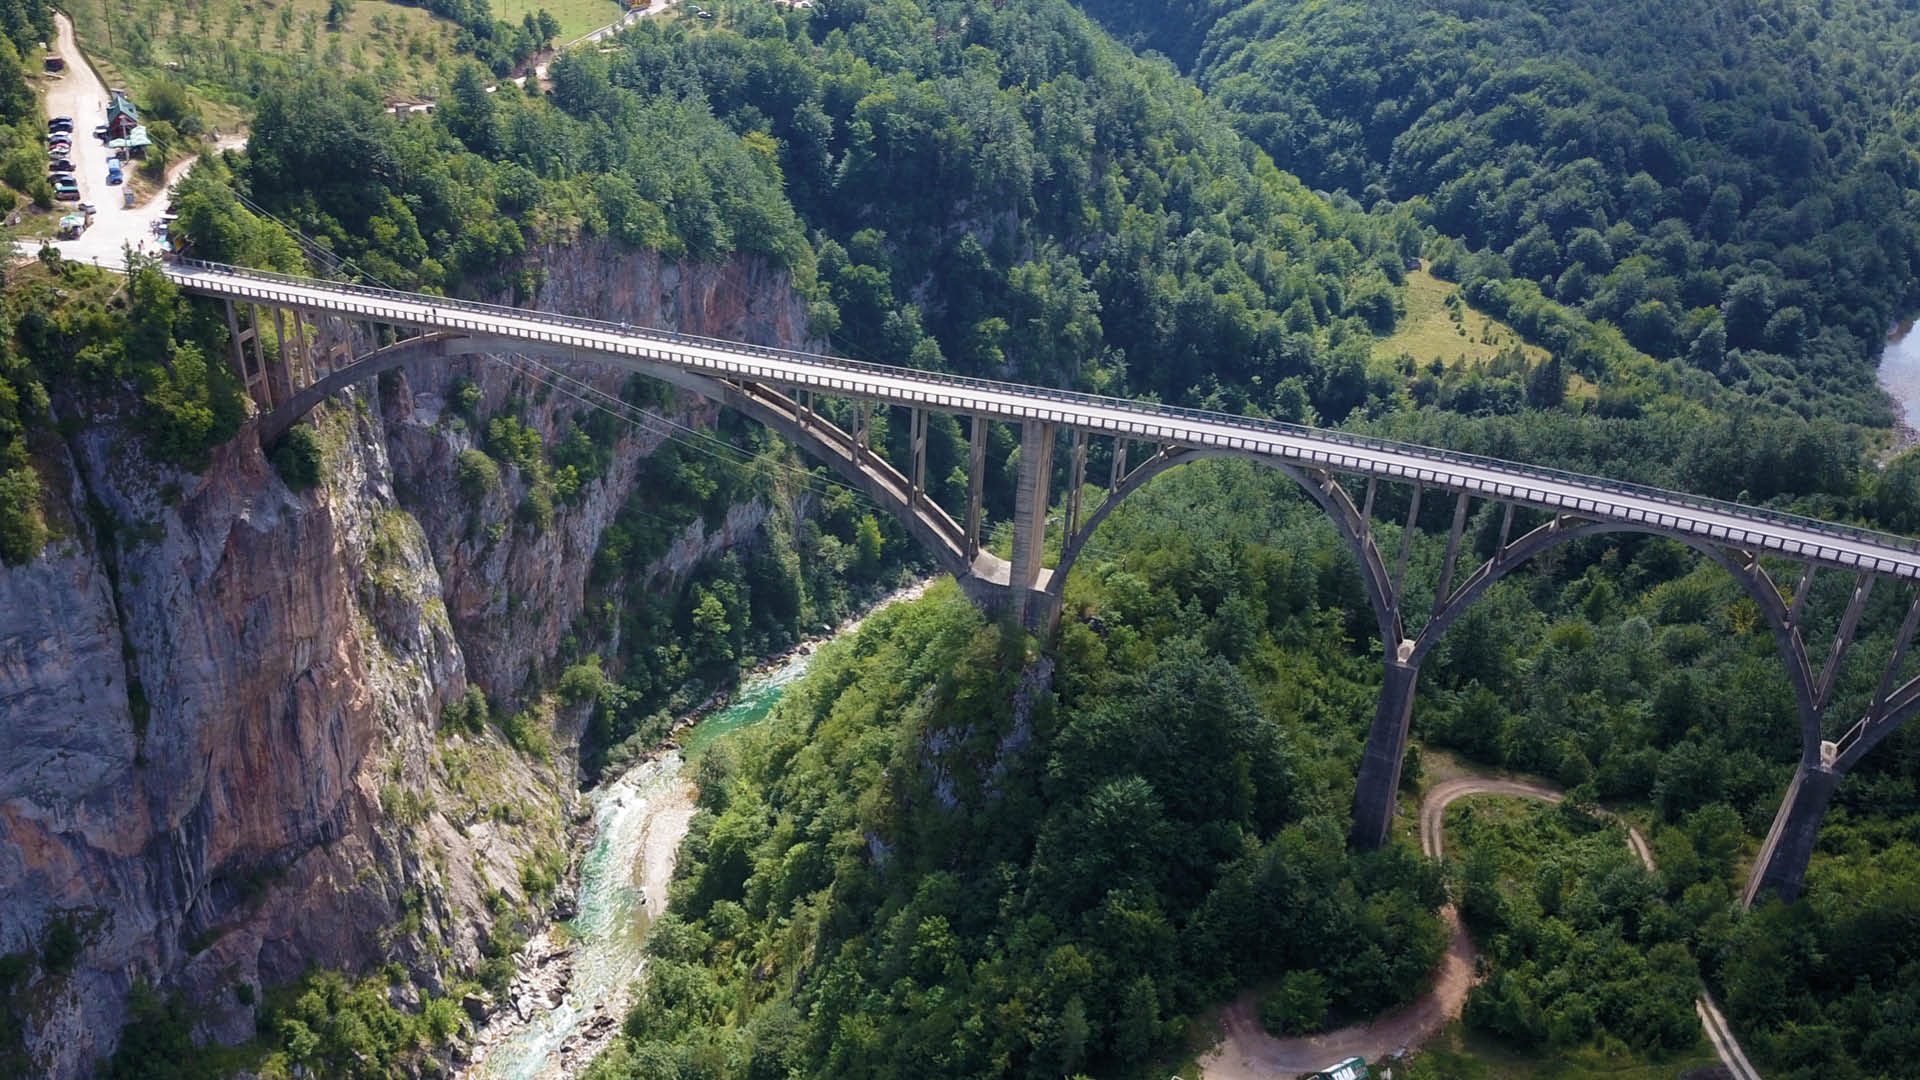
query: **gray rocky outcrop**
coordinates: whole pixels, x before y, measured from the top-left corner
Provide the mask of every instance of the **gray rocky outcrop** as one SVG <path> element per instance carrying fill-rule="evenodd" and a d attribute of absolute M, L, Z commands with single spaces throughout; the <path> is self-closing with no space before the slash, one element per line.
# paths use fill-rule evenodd
<path fill-rule="evenodd" d="M 628 430 L 614 448 L 610 467 L 542 531 L 515 524 L 516 483 L 479 502 L 465 498 L 455 481 L 455 460 L 480 434 L 453 423 L 445 396 L 457 377 L 470 378 L 483 394 L 482 415 L 524 398 L 528 420 L 550 441 L 569 424 L 577 402 L 539 390 L 507 366 L 478 359 L 430 365 L 355 391 L 315 416 L 327 460 L 323 485 L 295 494 L 274 474 L 249 425 L 196 475 L 146 459 L 126 416 L 90 415 L 40 456 L 57 538 L 36 561 L 0 573 L 0 953 L 36 952 L 56 919 L 79 928 L 84 944 L 70 972 L 36 971 L 26 989 L 30 1053 L 49 1077 L 82 1077 L 113 1047 L 131 987 L 140 979 L 189 996 L 203 1037 L 231 1041 L 251 1036 L 256 988 L 290 980 L 312 965 L 359 970 L 397 959 L 431 990 L 477 957 L 495 889 L 519 901 L 521 861 L 564 840 L 577 782 L 565 745 L 577 738 L 582 710 L 553 715 L 562 752 L 543 765 L 486 738 L 437 734 L 440 709 L 474 682 L 507 707 L 525 707 L 584 610 L 593 555 L 662 434 Z M 781 271 L 751 260 L 688 268 L 590 243 L 532 252 L 525 271 L 539 306 L 777 344 L 804 345 L 805 309 Z M 717 528 L 690 527 L 647 575 L 669 579 L 758 531 L 770 508 L 737 505 Z M 672 405 L 677 423 L 710 424 L 712 405 L 683 397 Z M 584 367 L 571 372 L 616 395 L 625 377 Z M 469 1016 L 520 1004 L 461 1000 Z M 70 413 L 99 403 L 57 402 Z"/>

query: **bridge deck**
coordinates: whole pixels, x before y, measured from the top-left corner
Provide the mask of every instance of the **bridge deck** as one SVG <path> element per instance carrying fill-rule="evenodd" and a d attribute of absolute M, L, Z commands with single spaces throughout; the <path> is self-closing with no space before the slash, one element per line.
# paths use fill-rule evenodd
<path fill-rule="evenodd" d="M 386 324 L 499 336 L 610 357 L 634 357 L 723 378 L 1010 421 L 1040 421 L 1094 433 L 1177 446 L 1222 450 L 1310 467 L 1432 486 L 1593 519 L 1623 522 L 1748 550 L 1909 579 L 1920 579 L 1920 541 L 1680 493 L 1332 431 L 1015 384 L 951 376 L 657 331 L 546 313 L 174 260 L 166 272 L 182 288 L 200 295 L 346 315 Z"/>

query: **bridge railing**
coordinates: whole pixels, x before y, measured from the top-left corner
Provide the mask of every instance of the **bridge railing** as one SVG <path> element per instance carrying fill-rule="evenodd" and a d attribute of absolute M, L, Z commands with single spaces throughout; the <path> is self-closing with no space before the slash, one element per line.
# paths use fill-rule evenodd
<path fill-rule="evenodd" d="M 699 358 L 707 365 L 770 383 L 791 382 L 778 372 L 754 369 L 729 358 L 744 355 L 857 374 L 1019 399 L 1011 409 L 1029 419 L 1087 427 L 1086 417 L 1022 404 L 1037 400 L 1126 413 L 1134 420 L 1123 434 L 1141 441 L 1191 442 L 1249 453 L 1292 456 L 1329 469 L 1384 476 L 1694 532 L 1735 544 L 1746 544 L 1907 577 L 1920 577 L 1920 560 L 1891 560 L 1718 525 L 1702 529 L 1681 517 L 1534 487 L 1521 480 L 1580 487 L 1585 493 L 1624 496 L 1764 526 L 1782 527 L 1904 554 L 1920 554 L 1919 539 L 1645 485 L 1353 433 L 1212 411 L 889 365 L 482 302 L 303 277 L 177 257 L 168 263 L 190 285 L 197 272 L 255 284 L 260 299 L 315 308 L 309 293 L 317 289 L 364 298 L 381 307 L 358 315 L 402 325 L 441 327 L 513 336 L 496 324 L 501 320 L 579 330 L 620 339 L 639 355 L 645 346 L 701 349 L 723 355 Z M 915 389 L 923 405 L 965 413 L 1002 412 L 982 409 L 979 402 Z M 898 398 L 899 394 L 826 376 L 826 388 L 857 396 Z M 570 348 L 610 351 L 608 343 L 556 333 L 542 336 Z M 1457 473 L 1422 467 L 1431 462 L 1501 474 L 1496 480 L 1469 480 Z M 1196 423 L 1245 433 L 1252 438 L 1195 433 L 1188 425 Z M 1267 441 L 1276 437 L 1310 442 L 1317 446 L 1276 448 Z M 1362 457 L 1321 447 L 1335 447 L 1376 456 Z M 1382 463 L 1379 454 L 1411 460 Z M 648 357 L 672 362 L 672 352 Z M 405 309 L 425 307 L 425 317 Z M 1178 427 L 1151 421 L 1182 421 Z"/>

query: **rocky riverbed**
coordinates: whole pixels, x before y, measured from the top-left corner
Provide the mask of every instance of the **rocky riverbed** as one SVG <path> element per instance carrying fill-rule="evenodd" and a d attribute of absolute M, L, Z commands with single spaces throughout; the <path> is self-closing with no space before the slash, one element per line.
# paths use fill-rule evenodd
<path fill-rule="evenodd" d="M 717 697 L 684 717 L 668 740 L 650 756 L 588 795 L 572 836 L 578 852 L 572 890 L 557 901 L 554 925 L 532 939 L 516 958 L 516 975 L 504 1000 L 473 999 L 463 1003 L 478 1026 L 460 1076 L 472 1080 L 550 1080 L 578 1075 L 617 1036 L 644 964 L 645 930 L 665 909 L 678 849 L 694 815 L 694 794 L 681 744 L 701 745 L 766 718 L 787 687 L 807 671 L 819 645 L 858 629 L 858 618 L 831 633 L 804 642 L 794 650 L 746 675 L 732 697 Z M 925 592 L 924 581 L 885 596 L 869 613 Z"/>

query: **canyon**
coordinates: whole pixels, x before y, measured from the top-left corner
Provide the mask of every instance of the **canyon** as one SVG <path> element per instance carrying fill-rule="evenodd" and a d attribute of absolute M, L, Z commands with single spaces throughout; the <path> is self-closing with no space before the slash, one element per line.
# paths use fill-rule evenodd
<path fill-rule="evenodd" d="M 457 456 L 481 440 L 450 396 L 459 379 L 472 416 L 512 408 L 550 444 L 579 406 L 564 394 L 536 394 L 508 365 L 475 359 L 422 365 L 346 395 L 312 418 L 324 455 L 323 482 L 298 494 L 281 481 L 249 424 L 197 475 L 157 464 L 141 453 L 129 404 L 55 401 L 71 435 L 36 448 L 54 494 L 47 511 L 58 537 L 36 561 L 0 570 L 0 605 L 10 611 L 0 658 L 0 954 L 40 954 L 51 935 L 78 934 L 79 953 L 55 972 L 38 963 L 15 1000 L 26 1004 L 29 1059 L 49 1077 L 85 1076 L 111 1048 L 138 983 L 185 996 L 204 1038 L 232 1044 L 252 1036 L 260 993 L 317 966 L 358 972 L 397 962 L 409 976 L 393 993 L 440 992 L 476 959 L 499 912 L 539 907 L 523 887 L 522 867 L 559 857 L 580 804 L 577 752 L 590 705 L 564 706 L 542 691 L 583 622 L 596 549 L 664 435 L 623 429 L 607 467 L 541 529 L 515 518 L 525 480 L 510 469 L 499 488 L 473 499 L 456 482 Z M 748 257 L 712 265 L 679 264 L 592 240 L 531 250 L 492 299 L 782 346 L 807 347 L 806 308 L 783 271 Z M 770 516 L 795 512 L 758 498 L 732 507 L 714 528 L 697 519 L 627 589 L 666 588 L 714 554 L 752 542 Z M 513 751 L 498 736 L 443 733 L 438 718 L 474 685 L 501 711 L 526 710 L 553 729 L 550 759 Z M 716 406 L 681 395 L 663 409 L 676 424 L 709 426 Z M 581 367 L 568 373 L 616 396 L 625 376 Z M 586 627 L 605 646 L 618 623 Z"/>

